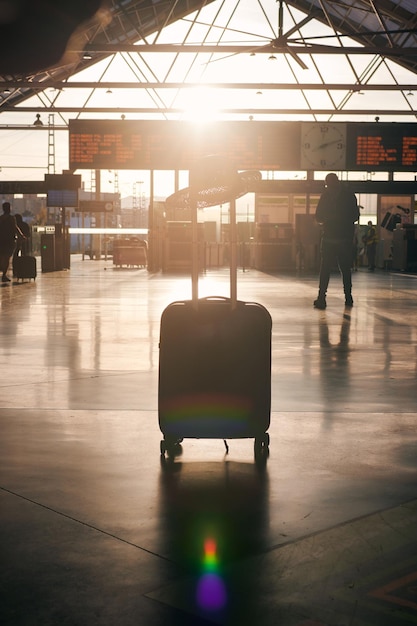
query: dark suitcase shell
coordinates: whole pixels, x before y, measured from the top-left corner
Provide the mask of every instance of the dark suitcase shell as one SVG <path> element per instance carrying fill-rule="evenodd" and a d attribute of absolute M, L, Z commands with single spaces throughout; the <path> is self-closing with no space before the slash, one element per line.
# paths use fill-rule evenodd
<path fill-rule="evenodd" d="M 36 258 L 32 256 L 18 256 L 13 259 L 13 273 L 17 280 L 31 279 L 35 280 L 37 276 L 37 271 Z"/>
<path fill-rule="evenodd" d="M 199 299 L 197 308 L 192 301 L 172 302 L 164 311 L 161 318 L 159 374 L 159 426 L 166 439 L 171 442 L 185 438 L 253 438 L 267 443 L 269 439 L 265 435 L 270 423 L 271 395 L 271 337 L 272 321 L 269 313 L 261 304 L 238 301 L 233 308 L 229 298 L 215 298 Z"/>
<path fill-rule="evenodd" d="M 165 438 L 160 443 L 162 458 L 175 456 L 182 438 L 222 438 L 228 451 L 227 438 L 255 438 L 255 460 L 264 464 L 269 452 L 269 436 L 266 431 L 269 427 L 271 404 L 271 345 L 272 319 L 266 308 L 259 303 L 237 301 L 237 247 L 236 198 L 247 192 L 245 185 L 241 189 L 238 183 L 239 175 L 220 155 L 209 155 L 196 161 L 189 174 L 190 186 L 186 191 L 191 212 L 191 250 L 192 254 L 191 273 L 192 300 L 172 302 L 164 311 L 161 318 L 158 399 L 159 426 Z M 229 202 L 230 238 L 230 298 L 218 297 L 198 299 L 199 247 L 197 207 Z M 261 179 L 261 172 L 253 172 L 257 179 Z"/>

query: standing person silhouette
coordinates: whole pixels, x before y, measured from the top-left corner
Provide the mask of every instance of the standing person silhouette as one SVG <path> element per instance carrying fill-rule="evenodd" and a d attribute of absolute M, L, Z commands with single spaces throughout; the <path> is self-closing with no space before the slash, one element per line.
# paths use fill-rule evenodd
<path fill-rule="evenodd" d="M 365 245 L 369 271 L 375 271 L 376 259 L 377 235 L 376 228 L 373 224 L 372 221 L 368 221 L 368 227 L 366 233 L 363 238 L 363 241 Z"/>
<path fill-rule="evenodd" d="M 342 276 L 345 299 L 345 306 L 353 307 L 352 288 L 352 277 L 351 273 L 352 263 L 352 248 L 354 236 L 354 224 L 359 218 L 359 209 L 356 196 L 341 184 L 336 173 L 328 173 L 325 179 L 326 187 L 319 200 L 315 216 L 317 222 L 322 226 L 321 255 L 318 298 L 313 302 L 316 309 L 326 309 L 326 295 L 332 269 L 337 263 Z"/>
<path fill-rule="evenodd" d="M 4 202 L 2 206 L 3 210 L 3 214 L 0 217 L 0 271 L 2 274 L 1 282 L 11 282 L 7 275 L 11 257 L 12 257 L 15 247 L 17 234 L 18 235 L 25 239 L 24 235 L 18 227 L 16 223 L 15 217 L 10 214 L 11 207 L 9 202 Z"/>

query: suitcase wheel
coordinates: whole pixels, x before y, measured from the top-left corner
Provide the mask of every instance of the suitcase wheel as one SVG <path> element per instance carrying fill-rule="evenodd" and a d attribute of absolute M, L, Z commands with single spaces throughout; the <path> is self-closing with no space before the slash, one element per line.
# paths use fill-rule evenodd
<path fill-rule="evenodd" d="M 269 455 L 269 448 L 270 438 L 268 433 L 264 433 L 263 435 L 255 438 L 254 446 L 254 450 L 255 462 L 260 465 L 264 465 L 266 462 Z"/>
<path fill-rule="evenodd" d="M 181 442 L 184 440 L 175 438 L 165 437 L 160 443 L 160 448 L 161 456 L 165 457 L 166 454 L 170 458 L 181 455 L 182 449 Z"/>

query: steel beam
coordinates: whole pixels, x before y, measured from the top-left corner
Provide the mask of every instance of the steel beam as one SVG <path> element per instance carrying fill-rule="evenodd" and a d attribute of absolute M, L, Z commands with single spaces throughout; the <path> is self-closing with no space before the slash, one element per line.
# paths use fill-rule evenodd
<path fill-rule="evenodd" d="M 333 91 L 337 90 L 358 92 L 363 91 L 417 91 L 417 83 L 397 84 L 380 84 L 336 83 L 275 83 L 271 82 L 265 83 L 252 82 L 238 83 L 223 82 L 207 83 L 161 82 L 136 82 L 84 81 L 59 82 L 54 80 L 41 82 L 25 81 L 0 81 L 0 93 L 6 89 L 29 89 L 33 92 L 40 92 L 49 89 L 63 90 L 72 89 L 200 89 L 265 90 L 320 90 Z"/>
<path fill-rule="evenodd" d="M 283 45 L 276 40 L 268 44 L 251 46 L 246 45 L 202 44 L 127 44 L 119 43 L 97 44 L 88 44 L 82 49 L 71 49 L 71 52 L 98 53 L 109 54 L 123 52 L 135 52 L 140 54 L 153 53 L 170 53 L 174 54 L 189 53 L 228 54 L 251 54 L 270 54 L 288 53 L 303 54 L 362 55 L 366 54 L 393 57 L 417 57 L 417 47 L 413 46 L 408 47 L 368 46 L 333 46 L 316 44 L 294 45 Z"/>
<path fill-rule="evenodd" d="M 303 115 L 314 116 L 318 115 L 331 116 L 359 116 L 370 115 L 381 118 L 383 116 L 417 116 L 417 111 L 412 109 L 408 110 L 402 109 L 319 109 L 299 108 L 295 109 L 277 108 L 240 108 L 220 109 L 215 111 L 219 115 L 246 115 L 251 116 L 274 115 Z M 92 113 L 113 115 L 132 114 L 157 114 L 183 116 L 187 112 L 181 108 L 157 107 L 88 107 L 71 107 L 67 106 L 57 107 L 21 107 L 5 106 L 0 108 L 0 112 L 27 113 L 66 113 L 70 114 L 85 113 Z M 47 124 L 38 129 L 44 128 L 48 129 Z"/>

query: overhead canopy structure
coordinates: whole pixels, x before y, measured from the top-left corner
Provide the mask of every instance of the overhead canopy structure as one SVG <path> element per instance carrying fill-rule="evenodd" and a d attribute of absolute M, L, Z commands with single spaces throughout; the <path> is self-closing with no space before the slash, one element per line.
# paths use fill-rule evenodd
<path fill-rule="evenodd" d="M 291 0 L 71 0 L 46 0 L 42 2 L 3 2 L 0 14 L 0 113 L 7 115 L 57 113 L 62 124 L 75 117 L 106 117 L 126 115 L 146 119 L 184 119 L 196 113 L 221 119 L 293 119 L 318 120 L 363 118 L 371 115 L 390 121 L 412 121 L 416 114 L 417 90 L 417 14 L 414 0 Z"/>

